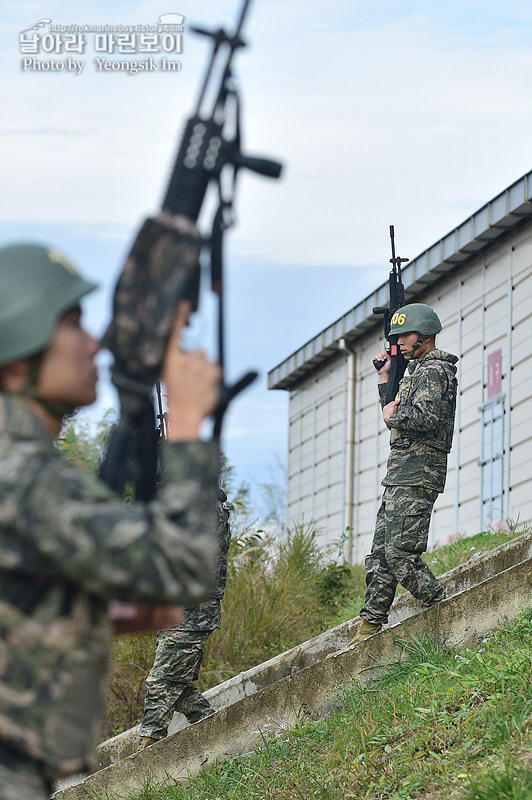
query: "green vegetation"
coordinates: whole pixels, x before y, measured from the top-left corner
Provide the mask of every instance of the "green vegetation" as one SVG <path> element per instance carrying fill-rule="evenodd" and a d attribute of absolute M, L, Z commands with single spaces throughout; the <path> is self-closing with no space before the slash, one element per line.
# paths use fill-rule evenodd
<path fill-rule="evenodd" d="M 440 575 L 520 535 L 529 529 L 525 526 L 511 526 L 510 531 L 482 532 L 467 538 L 462 538 L 451 544 L 443 546 L 423 555 L 423 559 L 436 575 Z M 350 602 L 344 603 L 343 607 L 339 610 L 335 624 L 351 619 L 357 615 L 362 605 L 364 586 L 362 581 L 360 592 L 351 597 Z M 399 585 L 397 592 L 397 596 L 406 591 Z"/>
<path fill-rule="evenodd" d="M 532 795 L 532 662 L 529 651 L 532 634 L 532 608 L 470 649 L 452 653 L 425 639 L 412 639 L 405 644 L 408 657 L 390 666 L 388 673 L 364 689 L 357 685 L 346 687 L 333 714 L 327 719 L 298 726 L 294 731 L 273 730 L 265 746 L 251 755 L 237 757 L 206 771 L 194 779 L 175 787 L 147 786 L 141 794 L 129 795 L 128 800 L 309 800 L 347 800 L 351 798 L 373 800 L 528 800 Z"/>
<path fill-rule="evenodd" d="M 56 447 L 66 458 L 84 468 L 92 475 L 97 474 L 102 460 L 105 447 L 110 430 L 115 421 L 115 413 L 109 409 L 94 430 L 78 413 L 68 418 L 60 436 L 56 441 Z"/>
<path fill-rule="evenodd" d="M 532 797 L 532 680 L 529 643 L 532 626 L 530 613 L 475 649 L 458 654 L 446 653 L 425 642 L 411 642 L 408 663 L 400 664 L 388 679 L 365 690 L 355 686 L 347 690 L 335 714 L 327 720 L 272 735 L 267 748 L 249 757 L 242 757 L 223 764 L 182 787 L 147 789 L 134 800 L 179 800 L 183 798 L 287 799 L 326 798 L 370 798 L 452 800 L 521 800 Z M 358 614 L 364 594 L 364 568 L 339 565 L 341 544 L 326 556 L 318 548 L 315 526 L 296 526 L 270 537 L 254 516 L 247 486 L 233 487 L 230 469 L 226 469 L 224 485 L 236 509 L 232 515 L 233 534 L 222 629 L 210 636 L 200 678 L 202 691 Z M 112 672 L 104 739 L 132 726 L 141 720 L 145 677 L 153 662 L 155 639 L 154 635 L 115 637 L 112 654 Z M 423 557 L 438 575 L 522 533 L 515 526 L 510 532 L 482 533 L 436 550 Z M 59 446 L 67 455 L 96 473 L 109 423 L 105 419 L 95 437 L 75 421 L 66 431 Z M 269 520 L 277 521 L 274 508 Z"/>
<path fill-rule="evenodd" d="M 452 544 L 437 549 L 424 555 L 423 558 L 435 574 L 441 574 L 473 558 L 477 557 L 482 553 L 488 551 L 525 532 L 526 526 L 512 525 L 510 531 L 486 532 L 482 532 L 468 538 L 462 538 Z"/>
<path fill-rule="evenodd" d="M 203 691 L 323 631 L 337 622 L 339 606 L 349 600 L 362 597 L 364 581 L 362 567 L 345 567 L 327 559 L 317 545 L 317 529 L 313 526 L 298 526 L 285 530 L 279 540 L 260 531 L 250 520 L 244 503 L 236 511 L 229 557 L 227 589 L 223 605 L 223 625 L 208 640 L 198 686 Z M 105 739 L 139 722 L 143 712 L 144 679 L 153 662 L 155 643 L 155 635 L 129 635 L 115 638 L 113 646 L 111 685 L 104 734 Z"/>
<path fill-rule="evenodd" d="M 318 532 L 314 526 L 296 526 L 285 531 L 279 542 L 261 532 L 250 513 L 246 493 L 242 488 L 237 492 L 229 563 L 227 591 L 223 606 L 222 629 L 214 633 L 208 641 L 198 687 L 203 691 L 358 614 L 362 604 L 365 584 L 363 566 L 342 566 L 319 550 L 316 539 Z M 155 635 L 116 637 L 113 644 L 111 683 L 104 733 L 107 738 L 140 722 L 143 713 L 144 681 L 153 661 L 155 646 Z M 518 535 L 516 529 L 508 533 L 482 533 L 441 548 L 425 556 L 432 569 L 440 574 Z"/>

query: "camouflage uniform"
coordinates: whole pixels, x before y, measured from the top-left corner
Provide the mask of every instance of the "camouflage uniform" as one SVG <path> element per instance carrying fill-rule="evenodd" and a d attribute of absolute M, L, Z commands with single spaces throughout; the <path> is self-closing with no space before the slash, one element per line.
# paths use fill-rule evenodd
<path fill-rule="evenodd" d="M 51 796 L 53 789 L 52 785 L 45 776 L 41 765 L 18 751 L 6 746 L 0 741 L 0 800 L 40 800 Z"/>
<path fill-rule="evenodd" d="M 28 406 L 13 395 L 0 394 L 0 762 L 3 773 L 13 772 L 13 786 L 23 773 L 25 781 L 45 780 L 96 767 L 94 756 L 104 709 L 108 651 L 111 632 L 108 617 L 108 601 L 113 598 L 140 604 L 189 604 L 204 599 L 210 590 L 216 554 L 215 508 L 219 458 L 216 445 L 212 442 L 164 443 L 165 485 L 151 503 L 126 505 L 102 483 L 62 458 Z M 46 797 L 45 793 L 28 794 L 30 798 Z M 2 787 L 0 797 L 12 799 Z"/>
<path fill-rule="evenodd" d="M 211 599 L 200 605 L 184 609 L 185 618 L 182 624 L 158 632 L 155 659 L 147 679 L 147 692 L 144 708 L 144 716 L 140 731 L 141 738 L 161 739 L 167 735 L 168 727 L 175 712 L 183 713 L 190 723 L 196 722 L 214 713 L 214 709 L 193 683 L 198 677 L 206 642 L 210 634 L 221 626 L 221 603 L 226 588 L 228 551 L 231 535 L 229 520 L 229 507 L 225 502 L 228 497 L 220 488 L 217 505 L 219 521 L 218 529 L 219 551 L 215 584 L 216 588 Z"/>
<path fill-rule="evenodd" d="M 387 622 L 389 609 L 393 601 L 397 584 L 401 583 L 426 608 L 444 598 L 444 591 L 437 579 L 421 559 L 421 554 L 426 550 L 432 509 L 438 493 L 443 491 L 446 479 L 447 457 L 452 445 L 457 390 L 456 367 L 457 357 L 434 348 L 418 359 L 408 362 L 408 371 L 399 384 L 400 404 L 395 414 L 390 416 L 389 425 L 392 430 L 391 447 L 386 476 L 382 482 L 385 488 L 382 502 L 378 512 L 371 553 L 365 559 L 367 589 L 361 615 L 368 623 L 383 624 Z M 385 406 L 386 384 L 379 384 L 380 405 Z"/>

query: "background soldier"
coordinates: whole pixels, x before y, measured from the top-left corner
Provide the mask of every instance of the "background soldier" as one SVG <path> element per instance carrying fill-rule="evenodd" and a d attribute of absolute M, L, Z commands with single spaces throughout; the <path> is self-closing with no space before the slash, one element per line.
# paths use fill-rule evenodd
<path fill-rule="evenodd" d="M 141 725 L 139 751 L 167 736 L 168 727 L 175 712 L 184 714 L 190 724 L 213 714 L 215 710 L 193 683 L 198 677 L 207 639 L 214 630 L 221 627 L 221 604 L 226 586 L 228 553 L 231 535 L 228 512 L 231 507 L 226 504 L 227 496 L 219 487 L 217 505 L 219 521 L 218 527 L 219 551 L 214 594 L 207 602 L 184 610 L 185 617 L 182 624 L 158 632 L 155 659 L 147 679 L 147 693 L 144 706 L 144 717 Z"/>
<path fill-rule="evenodd" d="M 95 401 L 97 372 L 94 360 L 99 344 L 81 326 L 79 300 L 96 287 L 79 276 L 71 263 L 59 252 L 36 245 L 19 245 L 0 249 L 0 616 L 1 638 L 0 680 L 0 800 L 45 800 L 56 777 L 96 767 L 95 754 L 104 707 L 108 651 L 110 635 L 109 601 L 113 599 L 136 605 L 115 605 L 116 630 L 154 630 L 180 621 L 183 615 L 172 604 L 191 604 L 209 595 L 216 555 L 216 498 L 219 458 L 217 444 L 199 441 L 200 424 L 217 406 L 220 369 L 200 351 L 185 353 L 179 347 L 181 331 L 187 321 L 190 305 L 182 300 L 164 358 L 162 374 L 167 386 L 171 434 L 164 446 L 165 484 L 154 502 L 125 504 L 107 486 L 59 456 L 52 439 L 60 432 L 64 415 Z M 183 217 L 166 218 L 163 222 L 171 247 L 187 242 L 179 269 L 189 270 L 201 244 L 196 228 Z M 169 257 L 157 241 L 153 249 L 143 248 L 144 266 Z"/>
<path fill-rule="evenodd" d="M 442 328 L 439 318 L 431 307 L 424 304 L 409 304 L 397 310 L 392 319 L 390 335 L 398 335 L 398 345 L 408 364 L 395 401 L 385 404 L 386 389 L 391 360 L 389 354 L 383 350 L 375 358 L 386 362 L 379 372 L 379 393 L 385 423 L 391 430 L 391 446 L 386 475 L 382 483 L 385 487 L 382 503 L 378 511 L 371 553 L 365 559 L 367 589 L 358 633 L 351 645 L 379 631 L 386 622 L 398 582 L 427 608 L 443 600 L 445 593 L 440 583 L 420 557 L 426 551 L 432 509 L 437 496 L 444 489 L 447 467 L 447 457 L 452 445 L 457 390 L 456 367 L 457 357 L 435 348 L 435 336 Z"/>

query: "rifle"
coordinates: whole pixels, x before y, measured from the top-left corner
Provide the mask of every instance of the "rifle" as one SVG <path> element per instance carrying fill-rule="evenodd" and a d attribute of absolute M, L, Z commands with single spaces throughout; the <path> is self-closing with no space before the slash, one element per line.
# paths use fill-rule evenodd
<path fill-rule="evenodd" d="M 162 396 L 162 389 L 160 381 L 156 381 L 157 414 L 156 417 L 158 421 L 157 432 L 157 437 L 158 441 L 167 439 L 167 417 L 163 407 Z"/>
<path fill-rule="evenodd" d="M 231 64 L 235 51 L 247 45 L 240 35 L 251 0 L 244 0 L 235 32 L 232 36 L 221 28 L 214 32 L 194 25 L 191 30 L 212 40 L 212 53 L 194 112 L 187 122 L 162 205 L 163 209 L 175 214 L 182 214 L 197 221 L 210 181 L 217 183 L 219 202 L 218 209 L 214 217 L 210 245 L 211 289 L 218 297 L 218 323 L 217 327 L 218 359 L 224 375 L 224 349 L 223 262 L 222 252 L 223 232 L 234 224 L 233 207 L 235 189 L 238 170 L 245 168 L 268 177 L 279 178 L 283 166 L 277 161 L 244 155 L 241 150 L 240 100 L 232 79 Z M 222 381 L 220 402 L 214 418 L 213 437 L 219 439 L 223 416 L 231 399 L 256 379 L 257 373 L 250 370 L 231 387 Z M 208 103 L 209 90 L 216 80 L 213 67 L 219 58 L 223 64 L 217 92 L 209 110 Z M 222 172 L 229 172 L 229 181 L 222 182 Z M 224 183 L 229 186 L 229 192 L 224 191 Z"/>
<path fill-rule="evenodd" d="M 401 353 L 397 343 L 398 335 L 389 335 L 392 318 L 396 310 L 405 304 L 405 296 L 401 273 L 401 265 L 410 259 L 396 256 L 394 226 L 390 224 L 389 229 L 390 233 L 392 257 L 390 261 L 392 268 L 389 274 L 389 305 L 385 307 L 373 307 L 373 314 L 384 314 L 384 334 L 386 341 L 386 349 L 391 355 L 391 365 L 386 394 L 386 403 L 391 402 L 396 397 L 400 381 L 406 369 L 406 361 Z M 385 362 L 374 358 L 373 363 L 377 371 L 384 367 Z"/>
<path fill-rule="evenodd" d="M 211 236 L 207 243 L 210 253 L 211 290 L 217 295 L 217 357 L 224 374 L 223 233 L 234 224 L 233 207 L 238 170 L 245 168 L 268 177 L 279 178 L 282 166 L 279 162 L 244 155 L 241 150 L 240 103 L 231 68 L 234 53 L 245 45 L 241 33 L 251 0 L 244 0 L 234 34 L 229 34 L 223 28 L 213 31 L 200 27 L 191 27 L 192 31 L 211 39 L 212 50 L 195 108 L 186 125 L 162 203 L 162 210 L 174 215 L 183 215 L 196 222 L 200 214 L 209 186 L 215 183 L 218 194 L 218 208 L 214 216 Z M 115 355 L 113 380 L 119 391 L 121 410 L 120 420 L 112 435 L 99 476 L 120 494 L 128 483 L 134 485 L 137 499 L 148 500 L 154 495 L 156 488 L 157 436 L 152 398 L 153 386 L 158 379 L 160 366 L 142 370 L 118 366 L 119 356 L 123 356 L 115 331 L 107 332 L 104 342 Z M 214 415 L 213 438 L 220 438 L 223 417 L 230 401 L 257 377 L 256 371 L 249 371 L 233 385 L 227 385 L 223 376 L 218 408 Z M 138 251 L 146 250 L 146 241 L 156 239 L 158 232 L 152 221 L 147 220 L 137 239 Z M 185 296 L 192 300 L 193 310 L 197 308 L 199 292 L 199 270 L 186 288 Z M 160 404 L 159 415 L 162 433 L 162 408 Z"/>

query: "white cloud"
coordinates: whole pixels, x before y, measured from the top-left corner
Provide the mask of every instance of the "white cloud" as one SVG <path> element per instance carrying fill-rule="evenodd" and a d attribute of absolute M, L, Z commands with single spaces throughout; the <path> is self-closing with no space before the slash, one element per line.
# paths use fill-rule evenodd
<path fill-rule="evenodd" d="M 251 47 L 237 56 L 237 70 L 244 88 L 245 149 L 285 161 L 285 177 L 278 183 L 247 175 L 240 184 L 237 201 L 239 225 L 234 234 L 236 252 L 288 263 L 337 264 L 382 260 L 387 248 L 387 225 L 394 221 L 410 254 L 414 255 L 530 168 L 529 135 L 532 119 L 531 83 L 532 59 L 524 32 L 531 19 L 527 2 L 506 3 L 507 21 L 503 26 L 498 5 L 469 1 L 429 7 L 420 0 L 402 3 L 332 2 L 328 4 L 268 1 L 252 5 L 248 28 Z M 198 87 L 206 52 L 206 44 L 185 33 L 184 71 L 176 75 L 96 74 L 88 61 L 81 76 L 21 73 L 16 47 L 16 32 L 43 13 L 55 20 L 104 23 L 156 21 L 164 6 L 150 0 L 123 5 L 81 2 L 73 6 L 53 1 L 49 3 L 21 3 L 4 26 L 5 62 L 10 78 L 2 95 L 4 139 L 10 154 L 4 169 L 3 219 L 134 224 L 159 204 L 179 134 Z M 178 4 L 187 22 L 233 25 L 238 5 L 184 0 Z"/>
<path fill-rule="evenodd" d="M 258 363 L 264 374 L 259 385 L 242 395 L 228 413 L 224 440 L 231 459 L 250 474 L 261 474 L 285 448 L 286 392 L 267 393 L 264 373 L 383 282 L 389 255 L 388 224 L 395 223 L 398 254 L 412 258 L 529 169 L 532 120 L 530 31 L 532 27 L 532 5 L 526 0 L 447 0 L 444 4 L 415 0 L 331 0 L 327 4 L 300 0 L 254 0 L 244 34 L 251 46 L 236 56 L 236 71 L 242 85 L 244 151 L 283 160 L 286 169 L 279 183 L 244 174 L 237 188 L 237 222 L 228 246 L 230 360 L 236 372 Z M 0 94 L 3 190 L 0 205 L 3 232 L 11 221 L 18 238 L 33 226 L 51 241 L 67 238 L 76 260 L 89 272 L 93 269 L 106 284 L 140 219 L 159 205 L 184 121 L 190 114 L 206 61 L 207 44 L 186 31 L 180 74 L 97 74 L 89 57 L 80 76 L 21 72 L 17 33 L 44 15 L 57 23 L 148 24 L 169 11 L 183 14 L 187 24 L 233 27 L 241 0 L 182 0 L 168 5 L 157 0 L 78 0 L 22 0 L 3 9 L 0 56 L 3 79 Z M 101 399 L 91 415 L 98 420 L 116 400 L 114 391 L 104 382 Z M 102 329 L 108 310 L 96 296 L 88 308 L 95 327 Z"/>

